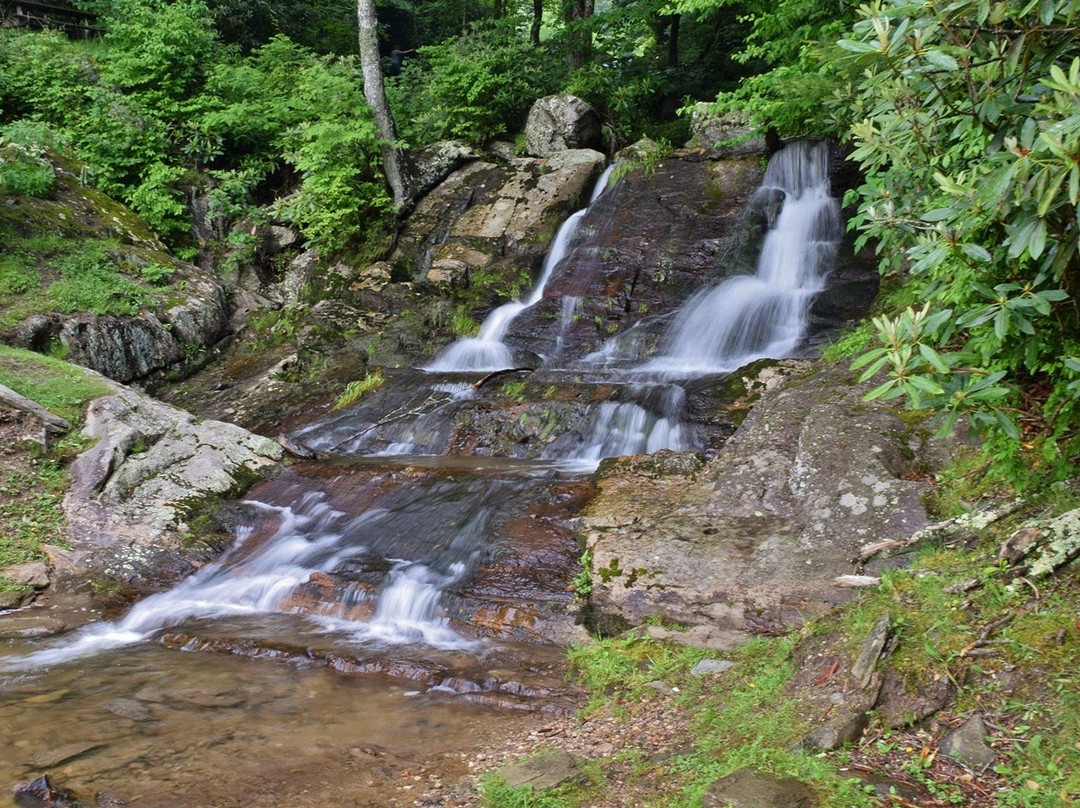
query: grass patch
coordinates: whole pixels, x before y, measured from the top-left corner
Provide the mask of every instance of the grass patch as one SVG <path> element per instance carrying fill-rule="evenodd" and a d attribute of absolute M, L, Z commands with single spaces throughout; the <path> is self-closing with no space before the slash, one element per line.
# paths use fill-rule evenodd
<path fill-rule="evenodd" d="M 84 409 L 87 402 L 110 392 L 110 387 L 103 382 L 88 376 L 82 369 L 61 360 L 45 356 L 26 350 L 0 345 L 0 383 L 37 402 L 52 412 L 75 424 L 82 422 Z"/>
<path fill-rule="evenodd" d="M 42 556 L 42 544 L 56 544 L 62 535 L 65 519 L 61 505 L 69 478 L 55 459 L 41 459 L 32 472 L 6 474 L 0 481 L 0 570 L 10 565 L 33 560 Z"/>
<path fill-rule="evenodd" d="M 363 379 L 354 381 L 347 384 L 343 392 L 336 400 L 331 409 L 335 411 L 347 407 L 361 399 L 366 394 L 382 387 L 386 381 L 380 369 L 376 369 L 367 373 Z"/>
<path fill-rule="evenodd" d="M 164 300 L 166 290 L 160 287 L 172 278 L 173 268 L 164 264 L 134 260 L 126 252 L 121 242 L 114 238 L 68 238 L 54 234 L 21 236 L 8 228 L 1 228 L 0 237 L 6 248 L 0 259 L 0 328 L 10 328 L 31 314 L 47 312 L 71 313 L 84 312 L 101 315 L 128 316 L 138 313 L 142 308 L 155 306 Z"/>

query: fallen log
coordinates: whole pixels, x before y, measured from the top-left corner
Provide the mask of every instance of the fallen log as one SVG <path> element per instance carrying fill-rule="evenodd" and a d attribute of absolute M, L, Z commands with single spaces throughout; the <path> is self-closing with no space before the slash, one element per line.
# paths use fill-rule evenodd
<path fill-rule="evenodd" d="M 0 385 L 0 401 L 35 418 L 42 424 L 46 431 L 59 434 L 71 430 L 71 424 L 63 418 L 54 414 L 44 407 L 36 402 L 3 385 Z"/>

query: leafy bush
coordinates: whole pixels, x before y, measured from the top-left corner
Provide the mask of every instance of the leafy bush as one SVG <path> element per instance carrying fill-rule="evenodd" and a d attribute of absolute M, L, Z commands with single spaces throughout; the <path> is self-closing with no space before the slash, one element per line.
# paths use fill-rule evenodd
<path fill-rule="evenodd" d="M 0 193 L 8 193 L 16 195 L 43 197 L 50 195 L 55 186 L 55 175 L 53 165 L 42 147 L 27 146 L 11 141 L 0 135 Z"/>
<path fill-rule="evenodd" d="M 1075 215 L 1080 196 L 1080 113 L 1080 41 L 1075 37 L 1076 2 L 957 2 L 944 7 L 888 1 L 869 5 L 848 38 L 839 43 L 862 76 L 854 90 L 854 153 L 868 179 L 857 195 L 860 242 L 876 242 L 884 271 L 908 272 L 908 296 L 925 302 L 923 309 L 910 309 L 875 321 L 882 345 L 863 356 L 864 378 L 884 369 L 888 377 L 869 397 L 903 397 L 912 405 L 942 411 L 945 431 L 964 415 L 986 430 L 988 447 L 1002 468 L 1019 480 L 1027 469 L 1051 469 L 1054 476 L 1068 475 L 1080 457 L 1080 402 L 1076 395 L 1080 318 L 1072 298 L 1080 281 L 1080 224 Z"/>
<path fill-rule="evenodd" d="M 96 70 L 87 53 L 56 30 L 27 33 L 0 30 L 0 107 L 5 121 L 26 118 L 60 128 L 67 126 L 72 116 L 85 106 L 88 92 L 97 82 Z"/>
<path fill-rule="evenodd" d="M 533 101 L 558 90 L 566 70 L 564 61 L 544 48 L 536 48 L 518 36 L 512 23 L 492 23 L 477 26 L 458 39 L 420 49 L 420 59 L 407 63 L 401 77 L 388 83 L 387 94 L 396 119 L 401 127 L 400 134 L 406 141 L 424 143 L 446 138 L 459 138 L 475 145 L 481 145 L 498 135 L 521 128 Z"/>

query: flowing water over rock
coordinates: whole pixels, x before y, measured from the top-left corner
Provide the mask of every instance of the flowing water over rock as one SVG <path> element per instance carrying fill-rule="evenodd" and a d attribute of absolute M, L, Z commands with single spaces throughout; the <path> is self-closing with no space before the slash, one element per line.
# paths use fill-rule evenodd
<path fill-rule="evenodd" d="M 713 283 L 681 310 L 645 311 L 606 347 L 580 339 L 581 321 L 595 304 L 596 262 L 618 184 L 568 221 L 554 243 L 531 295 L 493 310 L 477 338 L 457 342 L 422 370 L 386 371 L 387 384 L 351 407 L 297 429 L 290 436 L 322 459 L 296 465 L 229 507 L 236 542 L 223 556 L 171 590 L 144 599 L 116 621 L 94 623 L 59 638 L 11 643 L 0 660 L 0 715 L 18 715 L 0 777 L 28 776 L 55 767 L 87 787 L 153 789 L 153 767 L 179 767 L 179 750 L 202 750 L 194 741 L 167 742 L 167 753 L 149 738 L 184 698 L 155 695 L 158 678 L 178 693 L 197 690 L 195 708 L 222 707 L 234 721 L 234 736 L 226 737 L 229 720 L 216 715 L 204 737 L 212 752 L 188 773 L 160 781 L 158 794 L 137 804 L 163 804 L 201 778 L 215 781 L 208 794 L 227 788 L 228 756 L 255 739 L 271 752 L 237 772 L 239 778 L 262 779 L 273 763 L 341 753 L 354 738 L 393 739 L 403 760 L 415 752 L 409 732 L 423 702 L 431 722 L 452 735 L 443 747 L 467 746 L 477 735 L 481 705 L 535 711 L 571 709 L 573 696 L 559 679 L 558 645 L 581 635 L 570 585 L 580 552 L 571 520 L 595 491 L 587 474 L 606 457 L 670 451 L 714 453 L 730 433 L 715 374 L 762 356 L 785 356 L 803 350 L 810 301 L 825 285 L 839 236 L 839 213 L 828 189 L 824 147 L 794 144 L 772 162 L 754 208 L 771 221 L 756 272 Z M 62 705 L 80 728 L 72 735 L 87 746 L 72 766 L 39 756 L 60 737 L 61 708 L 37 706 L 43 722 L 21 717 L 20 704 Z M 543 366 L 528 374 L 510 370 L 518 349 L 546 358 Z M 522 341 L 521 328 L 546 316 L 546 337 L 535 345 Z M 297 717 L 296 733 L 258 728 L 278 713 Z M 87 718 L 122 702 L 123 716 L 90 726 Z M 374 674 L 381 684 L 349 678 L 348 674 Z M 322 742 L 310 722 L 329 726 Z M 306 691 L 320 704 L 308 713 Z"/>
<path fill-rule="evenodd" d="M 571 215 L 558 230 L 543 264 L 539 278 L 528 296 L 520 300 L 511 302 L 497 308 L 484 320 L 477 337 L 458 340 L 450 346 L 425 369 L 434 372 L 495 371 L 513 367 L 513 352 L 503 341 L 514 319 L 541 300 L 553 272 L 566 255 L 569 247 L 576 234 L 581 220 L 587 214 L 587 207 Z M 603 193 L 614 166 L 609 166 L 600 177 L 590 199 L 590 206 Z"/>

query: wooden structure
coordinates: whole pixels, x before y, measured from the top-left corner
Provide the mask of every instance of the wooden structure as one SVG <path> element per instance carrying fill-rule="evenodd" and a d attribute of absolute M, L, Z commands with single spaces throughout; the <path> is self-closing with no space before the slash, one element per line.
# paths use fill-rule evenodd
<path fill-rule="evenodd" d="M 71 38 L 90 38 L 104 33 L 104 29 L 98 26 L 96 14 L 72 8 L 25 0 L 0 0 L 0 26 L 7 28 L 23 28 L 40 29 L 49 28 L 62 30 Z"/>

